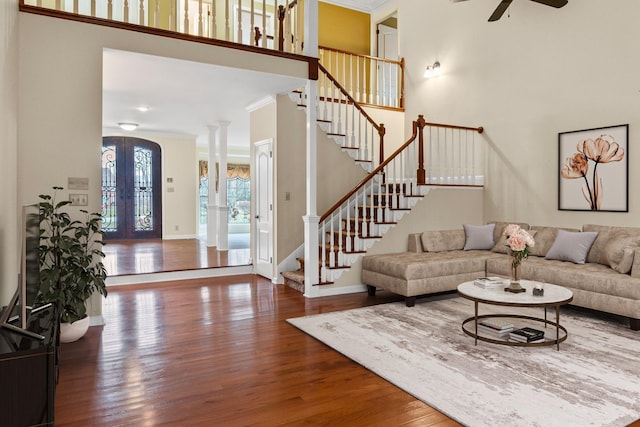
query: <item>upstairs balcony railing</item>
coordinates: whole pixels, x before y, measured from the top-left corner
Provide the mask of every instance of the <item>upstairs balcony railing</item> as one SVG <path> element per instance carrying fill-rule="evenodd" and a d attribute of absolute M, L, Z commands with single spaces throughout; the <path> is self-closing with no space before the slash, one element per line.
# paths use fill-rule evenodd
<path fill-rule="evenodd" d="M 382 107 L 393 109 L 404 110 L 404 59 L 396 60 L 382 58 L 366 55 L 320 46 L 319 51 L 319 61 L 342 85 L 353 98 L 360 104 Z"/>
<path fill-rule="evenodd" d="M 303 41 L 304 7 L 304 0 L 114 0 L 21 0 L 20 4 L 76 16 L 88 17 L 170 31 L 198 37 L 220 40 L 251 46 L 297 54 L 302 54 Z"/>

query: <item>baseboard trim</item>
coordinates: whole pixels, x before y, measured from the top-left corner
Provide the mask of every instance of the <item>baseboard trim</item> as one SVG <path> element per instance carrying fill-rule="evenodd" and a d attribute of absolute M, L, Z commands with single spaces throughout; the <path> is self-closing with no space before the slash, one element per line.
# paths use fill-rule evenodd
<path fill-rule="evenodd" d="M 313 298 L 320 297 L 340 295 L 356 293 L 364 292 L 368 291 L 366 285 L 362 284 L 357 285 L 341 286 L 336 287 L 324 286 L 316 286 L 317 292 L 312 295 L 305 294 L 305 297 Z"/>
<path fill-rule="evenodd" d="M 104 319 L 102 315 L 97 315 L 93 316 L 90 316 L 90 322 L 89 326 L 101 326 L 105 324 Z"/>
<path fill-rule="evenodd" d="M 191 270 L 142 274 L 134 275 L 114 276 L 108 277 L 106 281 L 107 286 L 114 286 L 158 282 L 193 279 L 250 274 L 254 273 L 253 265 L 244 265 L 246 266 L 225 267 Z"/>

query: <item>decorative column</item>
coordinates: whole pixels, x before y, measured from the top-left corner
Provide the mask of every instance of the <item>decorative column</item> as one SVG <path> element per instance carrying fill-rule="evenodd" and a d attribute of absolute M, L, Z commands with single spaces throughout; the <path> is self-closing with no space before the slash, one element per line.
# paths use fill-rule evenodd
<path fill-rule="evenodd" d="M 318 17 L 319 13 L 318 8 L 318 0 L 306 0 L 304 3 L 304 41 L 303 54 L 307 56 L 318 57 Z"/>
<path fill-rule="evenodd" d="M 308 297 L 319 296 L 318 286 L 312 286 L 319 283 L 319 253 L 318 249 L 319 241 L 319 222 L 320 218 L 317 214 L 317 165 L 316 161 L 317 157 L 317 81 L 308 79 L 306 87 L 307 98 L 308 105 L 306 119 L 307 134 L 306 141 L 306 199 L 307 213 L 303 218 L 304 226 L 305 291 L 304 295 Z"/>
<path fill-rule="evenodd" d="M 218 230 L 217 235 L 218 239 L 217 250 L 228 250 L 228 216 L 227 195 L 227 160 L 228 138 L 228 127 L 231 123 L 227 121 L 218 121 L 218 136 L 217 140 L 219 149 L 219 171 L 218 180 L 219 184 L 218 195 Z"/>
<path fill-rule="evenodd" d="M 218 206 L 216 186 L 217 177 L 216 176 L 216 154 L 217 148 L 216 135 L 218 128 L 217 126 L 208 126 L 208 145 L 209 149 L 208 158 L 208 193 L 207 216 L 207 246 L 212 247 L 217 246 L 218 242 L 217 232 L 218 228 Z"/>

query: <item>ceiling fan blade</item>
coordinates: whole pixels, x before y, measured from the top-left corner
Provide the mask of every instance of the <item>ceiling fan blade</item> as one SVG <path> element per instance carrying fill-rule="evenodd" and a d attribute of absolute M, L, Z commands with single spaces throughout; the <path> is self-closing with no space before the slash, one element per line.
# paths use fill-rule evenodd
<path fill-rule="evenodd" d="M 556 8 L 560 8 L 564 6 L 568 3 L 568 0 L 531 0 L 538 3 Z"/>
<path fill-rule="evenodd" d="M 511 4 L 513 0 L 502 0 L 488 20 L 489 22 L 498 21 L 510 5 Z"/>

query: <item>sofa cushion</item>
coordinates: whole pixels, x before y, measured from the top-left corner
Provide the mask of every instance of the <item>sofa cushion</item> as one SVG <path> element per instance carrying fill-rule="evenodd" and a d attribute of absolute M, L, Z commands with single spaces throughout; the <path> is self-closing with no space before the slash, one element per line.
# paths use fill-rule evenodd
<path fill-rule="evenodd" d="M 530 231 L 535 231 L 535 246 L 529 249 L 529 255 L 538 256 L 544 257 L 555 241 L 558 230 L 573 231 L 580 231 L 579 229 L 542 226 L 531 226 Z"/>
<path fill-rule="evenodd" d="M 465 242 L 465 232 L 461 229 L 456 230 L 428 231 L 423 232 L 421 236 L 422 247 L 425 252 L 437 252 L 453 250 L 460 250 L 464 248 Z"/>
<path fill-rule="evenodd" d="M 464 224 L 465 240 L 464 250 L 489 250 L 493 248 L 495 244 L 493 235 L 495 227 L 495 224 L 479 225 Z"/>
<path fill-rule="evenodd" d="M 624 233 L 630 236 L 640 236 L 640 228 L 636 227 L 620 227 L 591 224 L 584 224 L 582 228 L 585 231 L 595 231 L 599 233 L 587 257 L 587 262 L 594 262 L 609 266 L 612 264 L 610 264 L 609 255 L 605 249 L 614 234 L 619 233 Z"/>
<path fill-rule="evenodd" d="M 381 273 L 390 276 L 409 280 L 456 275 L 473 272 L 485 271 L 487 256 L 498 256 L 485 251 L 473 251 L 456 250 L 452 251 L 413 253 L 409 252 L 389 254 L 371 255 L 363 256 L 361 269 Z"/>
<path fill-rule="evenodd" d="M 598 232 L 570 232 L 563 230 L 558 230 L 556 238 L 552 246 L 546 254 L 545 259 L 551 259 L 565 261 L 569 261 L 578 264 L 584 264 L 590 249 L 597 236 Z"/>
<path fill-rule="evenodd" d="M 493 252 L 506 254 L 509 252 L 506 240 L 506 236 L 503 235 L 505 227 L 511 224 L 516 224 L 520 226 L 523 230 L 529 230 L 530 226 L 526 223 L 510 222 L 495 222 L 493 221 L 489 223 L 495 223 L 494 236 L 494 241 L 496 242 L 493 248 L 491 249 Z"/>
<path fill-rule="evenodd" d="M 532 256 L 521 263 L 521 278 L 523 279 L 555 284 L 573 289 L 578 289 L 590 292 L 617 296 L 636 300 L 640 298 L 640 287 L 637 280 L 628 275 L 619 274 L 613 271 L 610 267 L 595 263 L 575 264 L 557 260 L 548 260 L 541 257 Z M 510 258 L 505 256 L 502 258 L 496 257 L 487 260 L 487 276 L 496 275 L 509 277 L 511 267 Z"/>
<path fill-rule="evenodd" d="M 609 266 L 609 261 L 605 252 L 605 247 L 609 241 L 611 234 L 612 227 L 592 224 L 584 224 L 582 230 L 582 231 L 593 232 L 598 232 L 598 235 L 592 246 L 587 258 L 587 262 L 593 263 L 597 263 Z"/>
<path fill-rule="evenodd" d="M 611 233 L 608 241 L 603 250 L 605 256 L 611 268 L 623 274 L 627 274 L 630 272 L 633 262 L 634 252 L 634 248 L 640 244 L 640 236 L 630 236 L 626 230 L 618 230 Z"/>

